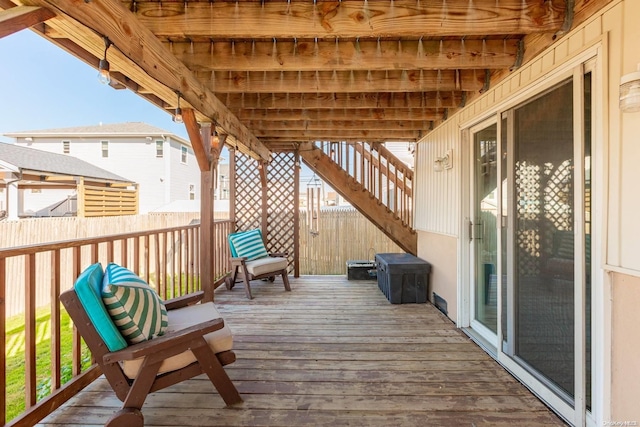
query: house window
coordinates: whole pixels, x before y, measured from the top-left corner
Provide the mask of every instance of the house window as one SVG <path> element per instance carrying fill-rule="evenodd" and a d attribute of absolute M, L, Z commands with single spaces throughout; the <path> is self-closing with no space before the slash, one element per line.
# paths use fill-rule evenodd
<path fill-rule="evenodd" d="M 186 164 L 187 164 L 187 147 L 183 145 L 182 147 L 181 145 L 181 163 Z"/>
<path fill-rule="evenodd" d="M 62 141 L 63 149 L 63 153 L 66 154 L 70 154 L 70 141 Z"/>
<path fill-rule="evenodd" d="M 156 157 L 160 158 L 164 157 L 163 156 L 164 140 L 156 140 Z"/>
<path fill-rule="evenodd" d="M 195 200 L 195 185 L 193 184 L 189 184 L 189 200 Z"/>
<path fill-rule="evenodd" d="M 101 143 L 102 157 L 104 158 L 108 158 L 109 156 L 109 143 L 110 142 L 102 140 Z"/>

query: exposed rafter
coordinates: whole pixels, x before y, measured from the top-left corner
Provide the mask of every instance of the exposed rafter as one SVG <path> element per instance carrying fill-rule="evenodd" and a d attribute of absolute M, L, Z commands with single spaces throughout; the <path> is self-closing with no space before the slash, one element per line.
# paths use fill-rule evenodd
<path fill-rule="evenodd" d="M 376 109 L 363 109 L 353 110 L 345 109 L 323 110 L 278 110 L 274 111 L 270 110 L 239 110 L 237 114 L 240 120 L 246 121 L 255 120 L 301 120 L 320 121 L 361 120 L 421 120 L 426 121 L 442 119 L 445 109 L 438 110 L 434 109 L 409 108 L 388 110 L 383 108 Z"/>
<path fill-rule="evenodd" d="M 192 70 L 199 71 L 296 71 L 403 70 L 470 69 L 480 68 L 499 69 L 512 67 L 515 62 L 518 49 L 518 39 L 422 40 L 336 40 L 330 41 L 305 40 L 291 41 L 258 41 L 254 40 L 238 41 L 180 41 L 165 42 L 165 46 L 179 59 Z"/>
<path fill-rule="evenodd" d="M 386 131 L 391 129 L 396 130 L 414 130 L 414 131 L 427 129 L 430 125 L 430 121 L 424 120 L 330 120 L 322 121 L 318 120 L 314 121 L 304 120 L 258 120 L 254 121 L 244 122 L 248 127 L 262 131 L 273 130 L 307 130 L 330 131 L 334 129 L 345 130 L 363 130 L 361 129 Z"/>
<path fill-rule="evenodd" d="M 212 91 L 222 93 L 289 93 L 293 91 L 300 92 L 325 93 L 400 92 L 449 91 L 478 91 L 484 86 L 485 71 L 477 72 L 473 70 L 454 71 L 450 70 L 437 71 L 431 70 L 407 71 L 401 70 L 381 71 L 293 72 L 200 72 L 196 73 L 202 83 Z"/>
<path fill-rule="evenodd" d="M 281 93 L 257 94 L 251 93 L 233 94 L 229 93 L 225 94 L 220 93 L 216 96 L 232 110 L 245 109 L 360 109 L 383 108 L 389 109 L 400 108 L 457 108 L 462 102 L 463 98 L 460 91 L 442 91 L 440 92 L 419 92 L 405 93 L 389 92 L 367 93 Z"/>
<path fill-rule="evenodd" d="M 1 38 L 43 22 L 54 17 L 56 15 L 48 9 L 40 7 L 24 6 L 20 6 L 9 8 L 0 12 L 0 38 Z"/>
<path fill-rule="evenodd" d="M 538 0 L 461 0 L 431 1 L 401 0 L 374 2 L 344 0 L 340 1 L 306 2 L 255 1 L 175 2 L 137 1 L 128 3 L 144 25 L 160 38 L 209 37 L 215 39 L 269 39 L 359 38 L 398 37 L 419 38 L 425 35 L 441 36 L 523 34 L 537 32 L 555 32 L 563 26 L 565 5 L 563 0 L 542 1 Z"/>

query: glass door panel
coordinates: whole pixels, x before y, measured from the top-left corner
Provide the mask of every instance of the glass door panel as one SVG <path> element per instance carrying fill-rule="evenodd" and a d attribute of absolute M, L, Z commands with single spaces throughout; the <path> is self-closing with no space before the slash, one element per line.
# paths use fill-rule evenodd
<path fill-rule="evenodd" d="M 514 111 L 514 204 L 515 223 L 513 232 L 514 243 L 515 355 L 529 370 L 543 377 L 571 399 L 573 395 L 575 374 L 574 361 L 574 184 L 573 84 L 570 80 Z"/>
<path fill-rule="evenodd" d="M 475 167 L 474 176 L 474 186 L 472 236 L 475 273 L 473 303 L 473 319 L 488 329 L 494 334 L 497 334 L 497 269 L 498 247 L 497 242 L 498 206 L 498 166 L 497 125 L 495 123 L 478 131 L 473 134 Z"/>

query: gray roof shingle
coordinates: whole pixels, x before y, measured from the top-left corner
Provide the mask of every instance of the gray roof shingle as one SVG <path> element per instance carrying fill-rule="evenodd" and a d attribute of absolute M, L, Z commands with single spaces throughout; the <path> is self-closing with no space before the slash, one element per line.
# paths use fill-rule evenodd
<path fill-rule="evenodd" d="M 0 161 L 5 162 L 23 170 L 46 173 L 51 173 L 121 182 L 134 182 L 125 178 L 93 165 L 87 162 L 68 155 L 58 154 L 14 145 L 0 142 Z"/>

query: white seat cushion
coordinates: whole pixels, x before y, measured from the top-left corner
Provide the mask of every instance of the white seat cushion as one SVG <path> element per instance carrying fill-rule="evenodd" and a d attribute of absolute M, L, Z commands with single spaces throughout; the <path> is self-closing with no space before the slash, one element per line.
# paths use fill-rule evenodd
<path fill-rule="evenodd" d="M 268 273 L 278 272 L 282 270 L 287 268 L 288 262 L 286 258 L 280 257 L 266 257 L 246 262 L 247 271 L 253 276 L 257 276 Z"/>
<path fill-rule="evenodd" d="M 212 302 L 193 305 L 178 309 L 168 311 L 168 325 L 166 333 L 184 329 L 193 325 L 221 317 Z M 232 333 L 226 324 L 223 328 L 205 335 L 205 338 L 214 353 L 218 353 L 232 349 L 233 343 Z M 197 360 L 190 349 L 186 351 L 171 357 L 163 361 L 159 370 L 159 374 L 176 370 L 185 367 Z M 123 370 L 126 376 L 132 379 L 136 377 L 144 358 L 139 358 L 132 360 L 123 362 Z"/>

